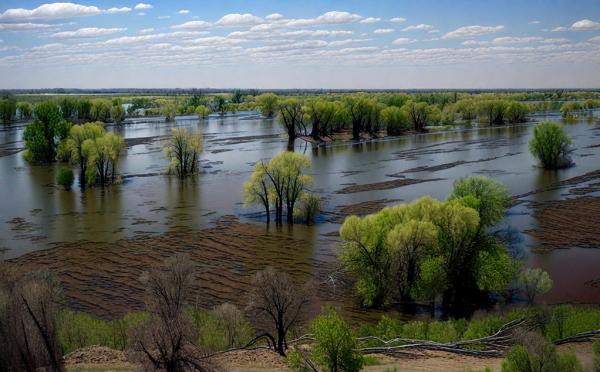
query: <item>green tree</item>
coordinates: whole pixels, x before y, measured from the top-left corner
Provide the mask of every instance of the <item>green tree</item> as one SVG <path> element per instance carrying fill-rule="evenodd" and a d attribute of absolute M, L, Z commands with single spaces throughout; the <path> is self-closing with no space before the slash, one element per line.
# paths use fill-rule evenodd
<path fill-rule="evenodd" d="M 93 123 L 88 123 L 81 125 L 75 125 L 71 127 L 67 141 L 67 149 L 71 162 L 79 163 L 80 171 L 80 184 L 83 188 L 86 184 L 85 180 L 87 169 L 88 159 L 83 151 L 83 143 L 88 139 L 92 140 L 104 136 L 105 132 L 104 125 L 102 122 L 97 122 Z"/>
<path fill-rule="evenodd" d="M 567 118 L 572 117 L 574 116 L 576 112 L 582 110 L 582 105 L 578 102 L 564 102 L 560 108 L 560 112 L 563 118 Z"/>
<path fill-rule="evenodd" d="M 403 109 L 407 114 L 410 122 L 412 126 L 415 131 L 421 132 L 425 131 L 425 127 L 429 120 L 429 115 L 428 104 L 424 102 L 417 103 L 409 100 L 403 107 Z"/>
<path fill-rule="evenodd" d="M 557 169 L 571 163 L 568 157 L 569 147 L 571 143 L 571 138 L 567 135 L 559 124 L 552 122 L 544 122 L 533 127 L 533 136 L 529 143 L 529 149 L 533 156 L 538 159 L 544 168 L 549 169 Z"/>
<path fill-rule="evenodd" d="M 164 150 L 165 155 L 170 161 L 168 172 L 177 174 L 180 178 L 184 178 L 189 175 L 194 174 L 198 171 L 199 159 L 199 155 L 202 150 L 202 137 L 199 132 L 194 133 L 182 128 L 174 128 L 171 135 L 166 144 Z"/>
<path fill-rule="evenodd" d="M 319 99 L 311 99 L 306 102 L 304 111 L 306 114 L 307 118 L 311 124 L 311 131 L 310 135 L 315 139 L 319 139 L 322 136 L 326 135 L 331 122 L 335 116 L 336 110 L 336 105 L 332 102 Z"/>
<path fill-rule="evenodd" d="M 302 105 L 299 100 L 290 98 L 282 101 L 278 103 L 279 116 L 279 120 L 288 135 L 288 140 L 291 144 L 296 139 L 298 135 L 306 135 L 306 128 L 304 122 L 304 113 Z"/>
<path fill-rule="evenodd" d="M 196 115 L 201 119 L 207 118 L 208 117 L 210 113 L 210 109 L 207 107 L 203 105 L 198 105 L 195 110 Z"/>
<path fill-rule="evenodd" d="M 328 307 L 313 321 L 310 328 L 315 338 L 314 350 L 312 352 L 313 359 L 320 365 L 324 367 L 326 371 L 335 372 L 343 371 L 347 372 L 360 371 L 364 363 L 362 355 L 356 351 L 357 347 L 356 341 L 349 327 L 343 319 L 337 314 L 333 308 Z"/>
<path fill-rule="evenodd" d="M 215 111 L 219 112 L 219 114 L 223 116 L 227 111 L 227 102 L 225 98 L 221 95 L 216 95 L 213 99 L 213 106 L 215 110 Z"/>
<path fill-rule="evenodd" d="M 19 118 L 22 120 L 28 120 L 31 118 L 32 114 L 33 113 L 31 104 L 28 102 L 19 102 L 17 105 L 17 109 L 19 113 Z"/>
<path fill-rule="evenodd" d="M 63 186 L 66 191 L 70 190 L 74 179 L 73 173 L 71 169 L 67 168 L 60 168 L 57 175 L 56 179 L 56 183 L 61 186 Z"/>
<path fill-rule="evenodd" d="M 490 227 L 501 221 L 504 217 L 506 209 L 510 206 L 512 201 L 507 187 L 498 181 L 482 176 L 471 176 L 455 182 L 451 193 L 448 200 L 460 199 L 473 196 L 475 203 L 469 206 L 475 209 L 478 213 L 480 220 L 480 225 L 484 228 Z"/>
<path fill-rule="evenodd" d="M 389 106 L 381 111 L 381 118 L 383 125 L 386 130 L 388 135 L 397 135 L 401 134 L 410 128 L 409 118 L 405 111 L 395 106 Z"/>
<path fill-rule="evenodd" d="M 120 153 L 124 147 L 124 141 L 122 137 L 114 133 L 107 133 L 102 136 L 91 139 L 86 139 L 82 144 L 82 156 L 86 158 L 88 162 L 86 169 L 86 176 L 87 184 L 92 185 L 97 182 L 102 186 L 115 181 L 118 169 L 118 164 Z"/>
<path fill-rule="evenodd" d="M 478 103 L 478 111 L 480 116 L 484 118 L 485 122 L 490 125 L 500 125 L 504 124 L 507 107 L 506 101 L 500 100 L 483 100 Z"/>
<path fill-rule="evenodd" d="M 110 101 L 106 99 L 96 99 L 91 102 L 90 112 L 90 116 L 91 120 L 96 121 L 108 122 L 110 120 L 111 108 L 112 105 Z"/>
<path fill-rule="evenodd" d="M 125 119 L 126 114 L 125 110 L 120 103 L 116 105 L 113 105 L 110 110 L 110 116 L 113 121 L 117 124 L 121 124 Z"/>
<path fill-rule="evenodd" d="M 512 124 L 525 122 L 527 119 L 527 114 L 529 113 L 529 109 L 526 104 L 519 102 L 513 101 L 507 104 L 505 114 L 507 122 Z"/>
<path fill-rule="evenodd" d="M 580 372 L 584 371 L 580 363 L 574 353 L 559 353 L 554 345 L 545 340 L 542 335 L 534 334 L 527 334 L 523 346 L 519 345 L 514 347 L 510 350 L 502 364 L 502 372 L 561 372 L 565 371 Z"/>
<path fill-rule="evenodd" d="M 278 107 L 278 98 L 276 94 L 270 93 L 265 93 L 256 97 L 256 102 L 260 111 L 262 115 L 268 118 L 272 118 L 277 111 Z"/>
<path fill-rule="evenodd" d="M 76 99 L 71 97 L 64 97 L 58 101 L 58 106 L 59 104 L 61 114 L 64 120 L 71 120 L 77 117 L 77 113 L 78 103 Z"/>
<path fill-rule="evenodd" d="M 161 111 L 162 111 L 162 113 L 165 117 L 165 121 L 169 122 L 174 121 L 177 113 L 177 106 L 174 102 L 168 101 L 164 106 Z"/>
<path fill-rule="evenodd" d="M 363 93 L 359 93 L 345 98 L 344 101 L 352 126 L 352 131 L 353 139 L 356 140 L 360 139 L 360 134 L 365 128 L 371 114 L 371 107 L 369 99 L 367 95 Z"/>
<path fill-rule="evenodd" d="M 10 123 L 14 118 L 16 114 L 17 106 L 16 100 L 11 96 L 4 96 L 0 101 L 0 120 L 5 124 Z"/>
<path fill-rule="evenodd" d="M 529 305 L 533 305 L 537 296 L 549 292 L 553 286 L 553 282 L 548 273 L 538 268 L 527 268 L 521 272 L 518 278 L 519 284 L 526 296 Z"/>
<path fill-rule="evenodd" d="M 34 110 L 36 119 L 26 127 L 23 135 L 27 151 L 25 155 L 26 159 L 33 162 L 51 162 L 55 160 L 58 143 L 66 138 L 69 132 L 70 124 L 63 120 L 57 105 L 51 101 L 47 101 L 36 105 Z"/>
<path fill-rule="evenodd" d="M 258 204 L 265 208 L 266 222 L 270 223 L 271 207 L 271 200 L 274 196 L 273 186 L 269 177 L 266 172 L 266 165 L 262 162 L 257 162 L 250 179 L 244 183 L 244 205 L 249 206 Z"/>

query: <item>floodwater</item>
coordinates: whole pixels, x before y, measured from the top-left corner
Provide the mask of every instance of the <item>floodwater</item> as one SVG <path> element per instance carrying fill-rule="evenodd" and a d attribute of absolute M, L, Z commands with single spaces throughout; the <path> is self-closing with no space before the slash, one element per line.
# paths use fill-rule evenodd
<path fill-rule="evenodd" d="M 244 208 L 242 201 L 243 182 L 248 178 L 256 162 L 273 156 L 287 149 L 287 142 L 279 125 L 272 120 L 261 119 L 255 113 L 243 112 L 236 115 L 199 120 L 195 117 L 179 117 L 173 124 L 157 119 L 136 119 L 121 126 L 108 125 L 107 129 L 125 136 L 128 146 L 121 158 L 120 169 L 124 182 L 105 188 L 89 188 L 82 192 L 76 184 L 69 193 L 52 184 L 59 165 L 37 166 L 27 164 L 18 150 L 24 146 L 22 140 L 23 126 L 0 127 L 0 245 L 5 259 L 13 259 L 31 252 L 75 245 L 79 242 L 111 243 L 131 239 L 144 239 L 214 227 L 224 216 L 236 216 L 241 221 L 261 226 L 260 208 Z M 534 214 L 533 203 L 577 197 L 566 192 L 564 187 L 550 187 L 562 181 L 600 170 L 600 122 L 596 111 L 592 117 L 565 124 L 564 128 L 573 139 L 573 168 L 547 172 L 538 167 L 527 150 L 533 124 L 493 128 L 481 128 L 407 136 L 360 143 L 336 143 L 318 147 L 297 139 L 293 151 L 304 153 L 312 160 L 313 190 L 325 200 L 325 211 L 319 224 L 310 227 L 299 226 L 286 230 L 286 234 L 303 239 L 306 251 L 298 256 L 309 266 L 316 262 L 327 262 L 335 266 L 339 241 L 333 235 L 343 217 L 343 207 L 373 201 L 381 203 L 408 202 L 425 195 L 441 199 L 447 196 L 455 179 L 477 174 L 495 178 L 509 186 L 512 195 L 521 197 L 499 229 L 512 232 L 511 248 L 522 252 L 528 265 L 539 266 L 550 272 L 556 286 L 545 298 L 552 302 L 600 303 L 600 249 L 568 247 L 543 253 L 530 252 L 542 243 L 525 232 L 540 225 Z M 167 163 L 162 152 L 164 141 L 174 127 L 202 131 L 204 138 L 201 172 L 197 177 L 182 181 L 164 174 Z M 534 120 L 561 120 L 556 113 L 535 116 Z M 237 259 L 234 251 L 227 259 L 233 262 Z M 221 295 L 215 302 L 228 299 L 228 295 Z M 599 192 L 592 190 L 587 196 L 599 196 Z M 253 257 L 244 257 L 243 266 Z"/>

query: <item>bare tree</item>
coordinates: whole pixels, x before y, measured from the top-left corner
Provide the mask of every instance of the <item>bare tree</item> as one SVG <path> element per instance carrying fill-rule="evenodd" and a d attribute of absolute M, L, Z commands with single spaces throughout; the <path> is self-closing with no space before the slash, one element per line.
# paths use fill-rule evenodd
<path fill-rule="evenodd" d="M 249 306 L 249 310 L 253 312 L 258 316 L 263 318 L 274 326 L 276 333 L 276 338 L 269 333 L 266 333 L 267 337 L 272 340 L 276 351 L 284 357 L 286 348 L 287 350 L 286 336 L 291 327 L 298 324 L 303 318 L 303 311 L 309 301 L 308 290 L 309 282 L 302 288 L 298 288 L 293 282 L 290 276 L 286 274 L 276 272 L 271 267 L 257 273 L 254 278 L 252 291 Z"/>
<path fill-rule="evenodd" d="M 0 370 L 25 370 L 30 371 L 41 369 L 52 371 L 62 371 L 63 367 L 56 329 L 56 316 L 62 293 L 58 278 L 49 271 L 45 270 L 30 273 L 17 280 L 4 274 L 0 280 L 0 339 L 8 341 L 0 343 Z"/>
<path fill-rule="evenodd" d="M 166 260 L 164 268 L 158 268 L 141 276 L 147 290 L 146 309 L 150 315 L 148 321 L 138 329 L 135 335 L 135 348 L 141 355 L 141 359 L 148 367 L 156 370 L 177 371 L 189 370 L 204 371 L 214 369 L 202 359 L 206 354 L 203 350 L 196 346 L 194 342 L 198 334 L 191 319 L 183 309 L 187 304 L 190 285 L 193 279 L 194 269 L 186 255 L 178 255 L 170 259 Z"/>

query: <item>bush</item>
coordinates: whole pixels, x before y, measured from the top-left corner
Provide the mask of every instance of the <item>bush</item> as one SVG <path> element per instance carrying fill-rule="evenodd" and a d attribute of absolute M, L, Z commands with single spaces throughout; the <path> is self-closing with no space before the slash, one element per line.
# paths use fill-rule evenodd
<path fill-rule="evenodd" d="M 302 221 L 308 225 L 315 222 L 321 210 L 321 200 L 319 196 L 312 194 L 304 194 L 301 198 L 299 206 L 295 211 L 295 218 Z"/>
<path fill-rule="evenodd" d="M 384 126 L 386 130 L 388 135 L 398 135 L 410 129 L 411 126 L 409 120 L 408 116 L 405 111 L 395 106 L 391 106 L 386 108 L 381 111 L 381 119 Z"/>
<path fill-rule="evenodd" d="M 539 334 L 531 333 L 524 336 L 521 345 L 513 347 L 503 362 L 502 367 L 502 372 L 556 372 L 571 371 L 569 372 L 583 371 L 583 368 L 573 353 L 558 353 L 556 347 L 552 344 L 548 342 Z"/>
<path fill-rule="evenodd" d="M 595 361 L 596 371 L 600 371 L 600 339 L 596 339 L 593 344 L 593 350 L 595 358 Z"/>
<path fill-rule="evenodd" d="M 526 104 L 519 102 L 510 102 L 507 107 L 505 113 L 506 119 L 510 124 L 518 123 L 522 123 L 526 121 L 529 110 L 528 106 Z"/>
<path fill-rule="evenodd" d="M 220 351 L 235 347 L 240 347 L 249 342 L 253 335 L 253 330 L 241 311 L 234 305 L 226 303 L 216 307 L 211 311 L 200 309 L 190 310 L 190 314 L 196 326 L 200 331 L 198 337 L 198 344 L 213 351 Z"/>
<path fill-rule="evenodd" d="M 68 168 L 60 168 L 56 177 L 56 183 L 61 186 L 63 186 L 65 190 L 70 190 L 74 180 L 74 176 L 72 170 Z"/>
<path fill-rule="evenodd" d="M 67 138 L 70 128 L 70 124 L 63 120 L 58 107 L 55 103 L 50 101 L 41 103 L 36 105 L 34 110 L 36 119 L 26 127 L 24 132 L 23 137 L 27 151 L 24 156 L 28 161 L 39 162 L 51 162 L 55 160 L 57 147 L 59 142 Z"/>
<path fill-rule="evenodd" d="M 343 371 L 348 372 L 360 370 L 364 362 L 362 356 L 356 350 L 356 341 L 350 329 L 343 319 L 331 308 L 326 308 L 321 315 L 316 318 L 311 325 L 311 329 L 315 336 L 316 341 L 312 355 L 316 362 L 332 372 Z"/>
<path fill-rule="evenodd" d="M 544 168 L 549 169 L 554 169 L 566 166 L 570 164 L 568 156 L 568 150 L 571 140 L 558 123 L 550 122 L 545 122 L 537 125 L 533 129 L 533 137 L 529 143 L 529 148 L 532 155 L 540 161 Z"/>

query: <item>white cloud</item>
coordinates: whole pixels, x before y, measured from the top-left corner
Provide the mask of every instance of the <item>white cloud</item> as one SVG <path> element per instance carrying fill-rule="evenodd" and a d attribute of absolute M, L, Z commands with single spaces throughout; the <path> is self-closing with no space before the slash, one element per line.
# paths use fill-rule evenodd
<path fill-rule="evenodd" d="M 137 3 L 139 4 L 135 5 L 134 9 L 138 10 L 142 10 L 151 9 L 154 7 L 150 4 L 146 3 Z"/>
<path fill-rule="evenodd" d="M 500 46 L 505 45 L 528 44 L 534 43 L 555 44 L 561 44 L 570 42 L 570 40 L 563 38 L 546 38 L 539 36 L 528 36 L 522 37 L 510 36 L 505 37 L 501 37 L 495 38 L 491 41 L 487 41 L 467 40 L 461 43 L 462 45 L 467 46 L 474 46 L 493 45 Z"/>
<path fill-rule="evenodd" d="M 139 30 L 139 33 L 142 34 L 146 34 L 154 32 L 156 30 L 153 28 L 146 28 Z"/>
<path fill-rule="evenodd" d="M 335 11 L 331 11 L 319 16 L 315 19 L 316 23 L 330 24 L 334 24 L 349 23 L 356 22 L 362 19 L 363 17 L 359 15 L 346 12 Z"/>
<path fill-rule="evenodd" d="M 140 12 L 136 14 L 139 16 L 144 16 L 147 14 L 144 12 Z"/>
<path fill-rule="evenodd" d="M 132 9 L 128 7 L 124 7 L 116 8 L 118 7 L 114 7 L 106 10 L 105 9 L 105 13 L 110 14 L 126 13 L 131 11 Z"/>
<path fill-rule="evenodd" d="M 392 43 L 396 45 L 402 45 L 409 44 L 413 43 L 417 41 L 416 39 L 404 38 L 399 38 L 395 40 Z"/>
<path fill-rule="evenodd" d="M 595 43 L 600 43 L 600 36 L 596 36 L 591 38 L 587 41 Z"/>
<path fill-rule="evenodd" d="M 372 32 L 376 34 L 381 34 L 390 33 L 394 32 L 394 29 L 386 28 L 388 29 L 376 29 Z"/>
<path fill-rule="evenodd" d="M 273 21 L 279 20 L 284 18 L 284 16 L 282 14 L 278 13 L 272 13 L 274 14 L 269 14 L 269 15 L 265 17 L 265 19 Z"/>
<path fill-rule="evenodd" d="M 91 28 L 81 28 L 77 30 L 72 31 L 68 31 L 58 32 L 50 35 L 50 37 L 59 38 L 89 38 L 102 36 L 109 35 L 116 33 L 122 32 L 127 30 L 127 28 L 97 28 L 93 27 Z"/>
<path fill-rule="evenodd" d="M 160 20 L 165 19 L 169 19 L 172 17 L 169 15 L 161 15 L 163 16 L 158 16 L 157 19 L 162 19 Z"/>
<path fill-rule="evenodd" d="M 407 31 L 422 30 L 433 30 L 434 28 L 434 26 L 427 24 L 419 24 L 417 25 L 409 26 L 401 30 L 405 32 Z"/>
<path fill-rule="evenodd" d="M 370 41 L 370 39 L 346 39 L 342 40 L 338 40 L 330 42 L 329 45 L 330 46 L 332 47 L 343 46 L 355 43 Z"/>
<path fill-rule="evenodd" d="M 537 20 L 533 20 L 527 23 L 530 25 L 542 24 L 541 23 L 541 21 Z"/>
<path fill-rule="evenodd" d="M 402 23 L 406 21 L 406 19 L 401 17 L 395 17 L 390 19 L 390 22 L 398 23 Z"/>
<path fill-rule="evenodd" d="M 88 16 L 101 14 L 101 10 L 95 6 L 88 6 L 72 3 L 54 3 L 44 4 L 36 8 L 32 9 L 14 8 L 16 9 L 7 9 L 4 13 L 0 14 L 0 20 L 40 19 L 56 19 L 83 16 Z"/>
<path fill-rule="evenodd" d="M 49 43 L 51 44 L 46 44 L 38 46 L 32 47 L 31 50 L 35 51 L 39 51 L 58 50 L 63 49 L 65 48 L 65 44 L 57 43 Z"/>
<path fill-rule="evenodd" d="M 568 28 L 564 27 L 560 26 L 562 27 L 557 27 L 552 29 L 551 32 L 561 32 L 568 31 Z"/>
<path fill-rule="evenodd" d="M 464 26 L 452 31 L 445 34 L 441 39 L 447 39 L 464 38 L 471 37 L 493 33 L 499 32 L 504 29 L 504 25 L 492 26 L 484 26 L 475 25 L 471 26 Z"/>
<path fill-rule="evenodd" d="M 282 32 L 281 36 L 285 37 L 296 36 L 310 36 L 312 37 L 331 36 L 349 35 L 353 34 L 353 31 L 341 30 L 298 30 L 294 31 Z"/>
<path fill-rule="evenodd" d="M 370 24 L 380 22 L 381 20 L 381 18 L 369 17 L 366 18 L 361 20 L 360 23 L 366 24 Z"/>
<path fill-rule="evenodd" d="M 183 15 L 189 14 L 190 12 L 190 11 L 186 9 L 182 9 L 177 12 L 177 13 Z"/>
<path fill-rule="evenodd" d="M 571 29 L 571 30 L 576 31 L 596 30 L 600 29 L 600 22 L 596 22 L 588 19 L 583 19 L 572 24 Z"/>
<path fill-rule="evenodd" d="M 231 27 L 243 26 L 259 24 L 263 21 L 262 18 L 256 16 L 249 13 L 242 14 L 236 13 L 228 14 L 219 19 L 215 24 L 220 26 Z"/>
<path fill-rule="evenodd" d="M 199 29 L 205 29 L 211 27 L 212 23 L 201 20 L 196 20 L 198 21 L 189 21 L 182 24 L 175 25 L 171 26 L 171 28 L 176 29 L 184 29 L 188 30 Z"/>
<path fill-rule="evenodd" d="M 57 25 L 46 24 L 30 23 L 0 23 L 0 31 L 26 31 L 45 30 L 50 29 L 57 28 Z"/>

